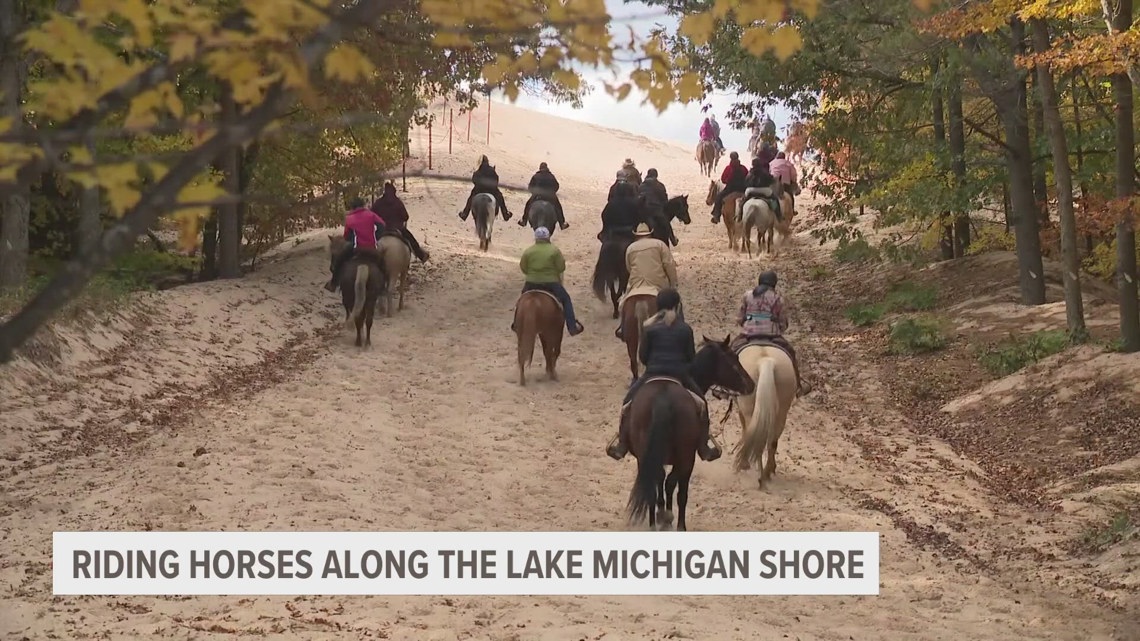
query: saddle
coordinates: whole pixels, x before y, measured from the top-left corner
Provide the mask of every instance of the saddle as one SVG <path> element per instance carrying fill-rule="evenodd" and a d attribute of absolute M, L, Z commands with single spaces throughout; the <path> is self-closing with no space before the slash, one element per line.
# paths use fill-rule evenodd
<path fill-rule="evenodd" d="M 536 293 L 545 295 L 555 302 L 560 312 L 564 310 L 562 304 L 554 294 L 545 290 L 539 289 L 533 289 L 522 293 L 519 297 L 519 301 L 524 296 L 529 294 Z M 517 301 L 516 306 L 517 308 Z"/>
<path fill-rule="evenodd" d="M 658 375 L 647 378 L 642 385 L 646 385 L 656 381 L 668 382 L 679 386 L 687 392 L 694 401 L 699 411 L 706 411 L 708 401 L 685 386 L 682 382 L 675 378 L 667 376 L 662 376 Z M 629 404 L 623 405 L 623 413 L 632 404 L 632 400 Z"/>
<path fill-rule="evenodd" d="M 780 349 L 792 360 L 792 354 L 788 352 L 787 347 L 785 343 L 786 339 L 778 338 L 766 338 L 751 338 L 742 343 L 737 342 L 734 346 L 735 353 L 739 356 L 742 351 L 749 347 L 774 347 Z"/>
<path fill-rule="evenodd" d="M 743 211 L 743 205 L 745 201 L 752 199 L 760 199 L 764 201 L 773 212 L 778 219 L 781 215 L 779 198 L 774 195 L 764 194 L 760 191 L 768 188 L 749 187 L 744 192 L 744 196 L 740 203 L 741 211 Z"/>

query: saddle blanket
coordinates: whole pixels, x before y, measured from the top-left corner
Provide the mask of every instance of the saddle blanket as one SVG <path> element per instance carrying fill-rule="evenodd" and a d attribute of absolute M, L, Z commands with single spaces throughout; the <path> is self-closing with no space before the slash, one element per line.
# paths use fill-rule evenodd
<path fill-rule="evenodd" d="M 707 411 L 707 403 L 705 399 L 691 390 L 684 386 L 681 382 L 674 378 L 665 376 L 654 376 L 645 380 L 644 384 L 648 384 L 655 381 L 660 381 L 669 382 L 680 386 L 687 391 L 696 404 L 699 410 L 703 411 Z M 623 413 L 633 403 L 631 402 L 623 405 Z"/>
<path fill-rule="evenodd" d="M 768 338 L 753 338 L 743 343 L 738 342 L 734 346 L 735 353 L 739 356 L 742 351 L 749 347 L 774 347 L 779 349 L 792 358 L 792 356 L 783 345 Z"/>
<path fill-rule="evenodd" d="M 520 294 L 519 299 L 524 295 L 532 293 L 539 293 L 545 295 L 555 302 L 561 312 L 563 308 L 562 304 L 554 294 L 548 291 L 540 289 L 533 289 L 527 291 Z M 516 303 L 516 309 L 517 307 L 517 301 Z"/>
<path fill-rule="evenodd" d="M 648 295 L 656 297 L 659 291 L 658 287 L 650 285 L 642 285 L 631 289 L 627 289 L 619 301 L 619 314 L 624 310 L 624 306 L 627 299 L 632 296 L 639 295 Z"/>

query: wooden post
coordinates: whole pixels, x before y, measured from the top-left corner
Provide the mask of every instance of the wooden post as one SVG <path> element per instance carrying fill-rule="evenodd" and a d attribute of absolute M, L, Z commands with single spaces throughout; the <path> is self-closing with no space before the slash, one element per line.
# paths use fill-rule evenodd
<path fill-rule="evenodd" d="M 468 110 L 468 121 L 467 125 L 466 142 L 470 142 L 471 129 L 473 110 Z"/>
<path fill-rule="evenodd" d="M 448 154 L 451 155 L 452 153 L 453 131 L 453 123 L 454 111 L 452 108 L 449 112 L 449 125 Z"/>
<path fill-rule="evenodd" d="M 433 145 L 432 130 L 432 122 L 433 118 L 429 118 L 428 127 L 427 125 L 428 133 L 428 169 L 431 170 L 432 168 L 432 149 Z"/>
<path fill-rule="evenodd" d="M 491 127 L 491 119 L 490 114 L 491 102 L 490 95 L 488 95 L 487 108 L 487 119 L 486 138 L 486 142 L 489 146 Z"/>

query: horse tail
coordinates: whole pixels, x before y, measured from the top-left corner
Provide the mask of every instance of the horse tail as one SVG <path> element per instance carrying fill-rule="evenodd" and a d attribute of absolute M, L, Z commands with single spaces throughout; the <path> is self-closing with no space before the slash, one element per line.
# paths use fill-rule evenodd
<path fill-rule="evenodd" d="M 354 288 L 354 305 L 350 316 L 345 323 L 347 328 L 352 328 L 360 317 L 364 309 L 367 285 L 370 270 L 368 264 L 361 264 L 357 266 Z"/>
<path fill-rule="evenodd" d="M 627 513 L 631 523 L 646 517 L 650 510 L 654 508 L 660 486 L 663 481 L 665 461 L 674 437 L 674 425 L 673 406 L 669 388 L 663 386 L 653 397 L 645 452 L 638 456 L 638 471 L 627 505 Z"/>
<path fill-rule="evenodd" d="M 592 290 L 597 299 L 604 302 L 605 300 L 606 287 L 610 279 L 605 263 L 607 259 L 605 242 L 599 252 L 599 253 L 592 277 Z"/>
<path fill-rule="evenodd" d="M 538 332 L 537 323 L 537 315 L 533 309 L 525 306 L 529 303 L 524 300 L 519 302 L 519 309 L 516 313 L 516 325 L 518 332 L 518 362 L 520 370 L 532 364 L 535 345 Z"/>
<path fill-rule="evenodd" d="M 645 323 L 649 317 L 648 305 L 644 300 L 639 300 L 635 303 L 634 312 L 636 321 L 638 344 L 640 346 L 643 336 L 643 328 Z"/>
<path fill-rule="evenodd" d="M 747 429 L 743 435 L 741 444 L 736 454 L 735 463 L 736 469 L 742 471 L 748 469 L 754 462 L 759 468 L 763 461 L 763 454 L 766 448 L 771 434 L 774 429 L 779 408 L 779 399 L 776 386 L 773 359 L 763 356 L 758 365 L 757 383 L 754 395 L 754 407 Z"/>

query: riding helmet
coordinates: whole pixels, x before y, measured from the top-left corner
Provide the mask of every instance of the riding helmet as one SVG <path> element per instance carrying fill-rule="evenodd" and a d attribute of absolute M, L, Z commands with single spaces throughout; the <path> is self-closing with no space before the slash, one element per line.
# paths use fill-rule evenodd
<path fill-rule="evenodd" d="M 776 287 L 777 283 L 777 275 L 775 271 L 766 271 L 759 276 L 759 285 L 766 285 L 770 287 Z"/>
<path fill-rule="evenodd" d="M 646 178 L 654 178 L 658 177 L 658 173 L 656 169 L 655 168 L 651 168 L 647 170 L 646 174 Z"/>

